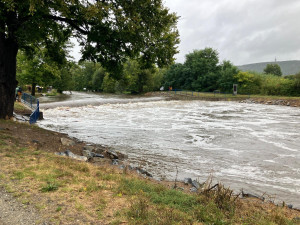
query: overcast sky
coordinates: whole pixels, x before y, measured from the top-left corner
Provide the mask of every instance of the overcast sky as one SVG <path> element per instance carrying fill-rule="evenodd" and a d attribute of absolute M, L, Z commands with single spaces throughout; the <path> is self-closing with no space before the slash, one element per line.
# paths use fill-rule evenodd
<path fill-rule="evenodd" d="M 180 53 L 176 57 L 178 62 L 184 62 L 184 56 L 195 49 L 202 49 L 206 47 L 211 47 L 219 51 L 220 60 L 229 60 L 238 65 L 259 62 L 274 61 L 276 56 L 278 61 L 293 60 L 300 60 L 300 0 L 165 0 L 165 5 L 180 16 L 178 26 L 181 42 L 179 46 Z"/>
<path fill-rule="evenodd" d="M 180 18 L 178 24 L 181 42 L 178 47 L 180 53 L 175 56 L 178 62 L 184 62 L 186 54 L 190 53 L 195 49 L 203 49 L 206 47 L 211 47 L 219 52 L 220 61 L 225 59 L 230 61 L 237 65 L 261 62 L 267 62 L 274 61 L 276 56 L 278 61 L 293 60 L 300 60 L 300 0 L 164 0 L 164 4 L 169 8 L 171 12 L 176 12 Z M 74 53 L 75 58 L 79 60 L 79 54 Z"/>

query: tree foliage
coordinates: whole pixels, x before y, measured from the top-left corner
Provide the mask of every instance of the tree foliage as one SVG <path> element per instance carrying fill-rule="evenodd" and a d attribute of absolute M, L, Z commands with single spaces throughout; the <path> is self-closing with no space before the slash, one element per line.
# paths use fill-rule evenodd
<path fill-rule="evenodd" d="M 231 91 L 234 80 L 233 76 L 238 73 L 238 69 L 234 66 L 228 61 L 225 61 L 221 64 L 219 64 L 218 52 L 211 48 L 206 48 L 202 50 L 195 50 L 191 53 L 186 56 L 186 60 L 184 64 L 180 64 L 180 63 L 172 65 L 165 75 L 164 80 L 166 86 L 171 86 L 176 89 L 183 89 L 199 91 L 210 92 L 220 88 L 224 91 Z"/>
<path fill-rule="evenodd" d="M 139 58 L 144 69 L 155 64 L 161 66 L 171 64 L 174 60 L 173 55 L 178 52 L 176 45 L 179 41 L 176 26 L 178 17 L 163 6 L 162 0 L 136 0 L 132 1 L 122 0 L 117 1 L 111 0 L 100 1 L 76 0 L 0 0 L 0 105 L 0 118 L 11 117 L 12 113 L 14 94 L 16 83 L 16 56 L 19 49 L 30 51 L 33 46 L 41 44 L 45 47 L 50 55 L 59 59 L 61 55 L 61 43 L 72 36 L 76 38 L 82 47 L 82 55 L 84 59 L 100 62 L 103 67 L 113 72 L 110 76 L 119 77 L 122 63 L 128 58 Z"/>
<path fill-rule="evenodd" d="M 266 68 L 264 69 L 264 73 L 266 74 L 270 74 L 278 76 L 282 76 L 282 72 L 280 66 L 277 64 L 267 64 Z"/>
<path fill-rule="evenodd" d="M 114 76 L 98 63 L 87 62 L 83 62 L 76 66 L 71 71 L 75 86 L 74 85 L 75 90 L 82 90 L 85 88 L 90 91 L 101 91 L 111 93 L 121 93 L 125 92 L 134 93 L 140 93 L 146 91 L 151 91 L 158 90 L 161 86 L 163 77 L 166 69 L 161 69 L 157 67 L 153 66 L 149 69 L 143 69 L 138 60 L 128 59 L 122 66 L 122 70 L 118 79 Z"/>
<path fill-rule="evenodd" d="M 281 95 L 300 96 L 300 74 L 287 77 L 282 77 L 271 74 L 261 74 L 250 72 L 245 72 L 239 71 L 237 67 L 233 65 L 230 61 L 224 61 L 219 64 L 218 51 L 208 48 L 202 50 L 196 50 L 186 56 L 186 60 L 184 64 L 179 63 L 171 65 L 165 73 L 163 82 L 164 82 L 165 87 L 171 86 L 175 89 L 180 89 L 196 91 L 209 92 L 216 90 L 219 90 L 226 93 L 232 93 L 233 89 L 233 84 L 238 84 L 238 94 L 252 94 L 275 95 Z"/>
<path fill-rule="evenodd" d="M 233 65 L 230 61 L 223 61 L 221 65 L 220 66 L 219 76 L 217 82 L 218 90 L 219 88 L 222 92 L 226 92 L 228 93 L 232 92 L 233 84 L 237 83 L 234 77 L 239 71 L 237 67 Z"/>
<path fill-rule="evenodd" d="M 59 92 L 60 91 L 72 88 L 71 87 L 68 81 L 69 79 L 68 71 L 71 67 L 70 63 L 67 59 L 68 53 L 67 48 L 65 43 L 60 43 L 59 55 L 53 54 L 52 49 L 48 49 L 40 45 L 30 48 L 30 51 L 26 51 L 22 50 L 18 52 L 17 59 L 17 79 L 20 85 L 32 85 L 32 95 L 35 95 L 35 87 L 38 83 L 38 85 L 46 86 L 55 85 Z"/>

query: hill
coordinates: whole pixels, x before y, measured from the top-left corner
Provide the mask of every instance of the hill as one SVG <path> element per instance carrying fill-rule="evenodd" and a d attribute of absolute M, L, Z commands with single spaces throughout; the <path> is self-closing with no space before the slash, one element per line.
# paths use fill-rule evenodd
<path fill-rule="evenodd" d="M 267 64 L 278 64 L 280 67 L 283 75 L 293 75 L 299 72 L 300 72 L 300 60 L 291 60 L 289 61 L 277 61 L 276 63 L 274 62 L 265 62 L 249 64 L 238 66 L 239 69 L 243 71 L 253 71 L 261 73 L 263 73 L 263 71 Z"/>

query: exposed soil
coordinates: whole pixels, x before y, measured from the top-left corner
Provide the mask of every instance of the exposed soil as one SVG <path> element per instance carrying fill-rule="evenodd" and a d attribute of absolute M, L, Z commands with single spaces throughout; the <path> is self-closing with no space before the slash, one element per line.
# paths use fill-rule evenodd
<path fill-rule="evenodd" d="M 85 143 L 75 140 L 74 140 L 76 144 L 72 146 L 63 146 L 61 142 L 61 138 L 67 138 L 69 137 L 65 134 L 49 131 L 38 127 L 34 125 L 30 126 L 24 123 L 15 123 L 5 122 L 1 124 L 0 129 L 5 129 L 8 135 L 14 136 L 19 145 L 23 145 L 25 147 L 29 146 L 34 145 L 38 148 L 48 152 L 57 152 L 64 151 L 68 149 L 76 154 L 81 154 L 82 149 Z"/>

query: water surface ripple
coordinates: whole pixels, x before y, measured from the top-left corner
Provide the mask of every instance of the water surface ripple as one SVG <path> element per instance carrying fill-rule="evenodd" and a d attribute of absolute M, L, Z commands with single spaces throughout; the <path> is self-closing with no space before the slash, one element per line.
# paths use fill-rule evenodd
<path fill-rule="evenodd" d="M 251 104 L 245 104 L 234 102 L 177 101 L 144 101 L 143 99 L 127 101 L 123 103 L 117 97 L 113 97 L 112 105 L 106 102 L 97 106 L 60 107 L 44 110 L 45 119 L 38 124 L 44 128 L 67 133 L 72 136 L 89 142 L 111 146 L 128 155 L 132 164 L 141 165 L 156 177 L 174 179 L 177 167 L 179 178 L 190 177 L 203 181 L 212 173 L 216 181 L 220 181 L 237 191 L 242 188 L 260 194 L 266 193 L 275 197 L 278 201 L 283 200 L 300 208 L 300 108 Z M 47 108 L 47 103 L 43 106 Z"/>

